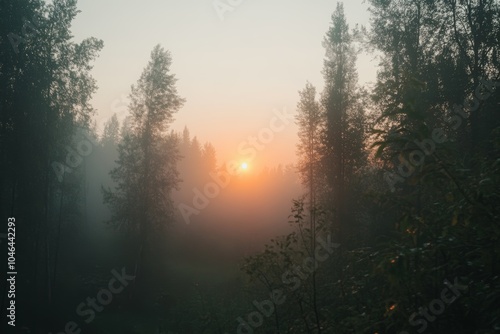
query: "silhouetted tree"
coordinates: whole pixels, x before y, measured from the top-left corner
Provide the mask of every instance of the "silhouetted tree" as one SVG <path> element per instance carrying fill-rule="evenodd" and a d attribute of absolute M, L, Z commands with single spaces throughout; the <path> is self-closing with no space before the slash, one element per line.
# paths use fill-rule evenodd
<path fill-rule="evenodd" d="M 297 146 L 297 153 L 299 158 L 298 167 L 302 182 L 308 188 L 309 206 L 312 211 L 316 206 L 316 200 L 321 193 L 324 183 L 322 171 L 320 170 L 322 149 L 321 134 L 324 128 L 324 115 L 320 105 L 316 98 L 316 89 L 312 84 L 307 83 L 305 88 L 299 92 L 300 100 L 297 105 L 298 113 L 296 117 L 297 123 L 299 130 L 298 134 L 299 138 L 299 142 Z"/>
<path fill-rule="evenodd" d="M 119 143 L 120 135 L 120 126 L 116 113 L 115 113 L 105 124 L 102 137 L 101 138 L 101 143 L 104 147 L 109 145 L 113 146 L 118 144 Z"/>
<path fill-rule="evenodd" d="M 215 171 L 217 168 L 217 164 L 216 151 L 214 147 L 211 143 L 205 143 L 202 150 L 202 154 L 203 166 L 209 171 Z"/>
<path fill-rule="evenodd" d="M 14 216 L 23 223 L 18 225 L 18 242 L 26 247 L 19 248 L 18 257 L 19 271 L 25 273 L 18 279 L 19 291 L 18 300 L 34 300 L 34 303 L 20 302 L 19 313 L 31 315 L 25 318 L 36 322 L 40 313 L 40 305 L 47 305 L 52 302 L 55 286 L 53 274 L 58 272 L 52 267 L 57 251 L 60 238 L 55 238 L 53 233 L 62 222 L 61 211 L 65 205 L 65 200 L 70 193 L 63 193 L 64 175 L 71 167 L 67 166 L 68 147 L 75 144 L 73 136 L 78 128 L 87 128 L 94 110 L 90 104 L 91 97 L 97 87 L 90 74 L 92 63 L 103 44 L 100 40 L 89 38 L 77 43 L 73 41 L 70 26 L 77 14 L 76 1 L 55 1 L 51 2 L 22 0 L 10 3 L 4 2 L 0 7 L 0 107 L 1 112 L 0 121 L 0 211 L 3 217 Z M 72 193 L 78 191 L 79 185 L 71 188 Z"/>
<path fill-rule="evenodd" d="M 360 92 L 357 82 L 357 74 L 356 67 L 357 51 L 354 46 L 355 32 L 350 31 L 344 15 L 343 3 L 338 3 L 335 11 L 332 16 L 332 23 L 323 42 L 326 52 L 323 71 L 325 86 L 322 98 L 322 104 L 325 110 L 326 118 L 326 123 L 324 135 L 324 166 L 331 195 L 335 228 L 338 232 L 341 240 L 348 235 L 347 229 L 349 225 L 347 221 L 345 202 L 347 185 L 348 180 L 352 174 L 364 164 L 365 157 L 364 150 L 364 115 L 360 100 Z"/>
<path fill-rule="evenodd" d="M 114 213 L 112 222 L 132 233 L 136 236 L 138 252 L 135 264 L 136 285 L 143 276 L 143 263 L 147 246 L 157 230 L 163 228 L 172 218 L 173 214 L 168 193 L 177 186 L 178 178 L 176 168 L 178 157 L 176 140 L 167 134 L 168 128 L 173 119 L 174 114 L 180 109 L 184 102 L 178 95 L 175 85 L 176 79 L 170 72 L 171 59 L 170 53 L 158 45 L 152 51 L 150 61 L 136 84 L 132 86 L 129 109 L 131 114 L 129 126 L 119 147 L 118 167 L 112 171 L 111 176 L 118 186 L 113 190 L 105 190 L 105 202 L 110 204 Z"/>

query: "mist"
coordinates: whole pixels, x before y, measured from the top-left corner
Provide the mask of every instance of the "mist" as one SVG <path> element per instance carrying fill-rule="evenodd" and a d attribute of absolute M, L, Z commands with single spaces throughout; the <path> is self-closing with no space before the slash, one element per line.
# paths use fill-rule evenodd
<path fill-rule="evenodd" d="M 470 1 L 272 1 L 126 1 L 20 0 L 0 3 L 0 169 L 0 237 L 2 333 L 45 334 L 222 334 L 437 333 L 482 334 L 497 333 L 500 326 L 500 205 L 500 117 L 498 113 L 500 77 L 500 3 L 494 0 Z"/>

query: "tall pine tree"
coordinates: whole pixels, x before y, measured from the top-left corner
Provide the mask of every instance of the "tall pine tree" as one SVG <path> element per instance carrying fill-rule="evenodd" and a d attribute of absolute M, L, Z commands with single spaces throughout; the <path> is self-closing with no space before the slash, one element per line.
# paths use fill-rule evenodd
<path fill-rule="evenodd" d="M 354 46 L 355 33 L 350 31 L 344 14 L 343 3 L 338 3 L 335 11 L 332 16 L 332 23 L 325 37 L 323 44 L 326 50 L 323 73 L 325 81 L 325 86 L 322 98 L 322 102 L 326 116 L 326 123 L 324 135 L 324 169 L 327 175 L 327 180 L 332 201 L 334 221 L 334 227 L 341 241 L 348 233 L 347 229 L 348 225 L 346 213 L 346 184 L 354 172 L 363 165 L 365 159 L 364 146 L 364 114 L 360 102 L 360 92 L 357 82 L 357 73 L 356 69 L 357 51 Z"/>
<path fill-rule="evenodd" d="M 143 264 L 148 246 L 156 232 L 167 224 L 173 215 L 173 211 L 169 195 L 176 186 L 178 182 L 176 163 L 178 159 L 177 146 L 177 140 L 169 134 L 168 129 L 175 113 L 182 107 L 184 100 L 178 96 L 175 84 L 177 79 L 170 73 L 171 59 L 170 53 L 158 45 L 152 51 L 150 61 L 136 84 L 132 86 L 129 109 L 131 116 L 129 120 L 129 128 L 119 146 L 119 155 L 118 166 L 110 173 L 117 185 L 114 191 L 104 190 L 105 202 L 110 204 L 114 213 L 112 221 L 117 226 L 129 232 L 138 248 L 135 266 L 136 286 L 143 276 Z"/>

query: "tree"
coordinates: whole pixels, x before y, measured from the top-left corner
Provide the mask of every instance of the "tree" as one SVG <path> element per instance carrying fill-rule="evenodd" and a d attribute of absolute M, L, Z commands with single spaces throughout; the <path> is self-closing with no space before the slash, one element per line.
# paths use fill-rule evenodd
<path fill-rule="evenodd" d="M 498 267 L 489 263 L 498 262 L 498 209 L 498 205 L 491 205 L 492 196 L 497 196 L 498 178 L 495 174 L 498 167 L 499 117 L 492 112 L 499 97 L 491 80 L 498 76 L 498 36 L 498 3 L 494 1 L 384 1 L 372 0 L 372 29 L 371 45 L 380 51 L 382 60 L 374 95 L 374 101 L 380 114 L 376 131 L 378 155 L 386 166 L 393 166 L 401 184 L 391 192 L 381 192 L 377 198 L 378 207 L 384 210 L 384 220 L 390 220 L 390 233 L 384 233 L 391 246 L 380 245 L 386 254 L 385 265 L 381 266 L 383 278 L 395 301 L 390 325 L 407 323 L 407 314 L 431 297 L 423 291 L 437 291 L 449 277 L 459 277 L 477 292 L 488 286 L 488 293 L 475 293 L 459 302 L 459 308 L 450 312 L 449 318 L 438 320 L 427 326 L 437 332 L 492 332 L 498 315 L 498 309 L 483 300 L 499 300 L 498 286 L 494 282 L 498 274 Z M 487 270 L 479 269 L 486 263 Z"/>
<path fill-rule="evenodd" d="M 350 31 L 344 15 L 343 3 L 338 3 L 335 11 L 332 16 L 332 23 L 325 37 L 323 44 L 326 50 L 326 58 L 324 62 L 323 74 L 325 81 L 325 86 L 322 98 L 322 104 L 325 110 L 326 122 L 323 141 L 324 145 L 324 158 L 323 162 L 328 184 L 334 210 L 334 223 L 341 240 L 347 235 L 346 229 L 348 225 L 346 221 L 345 200 L 346 183 L 352 174 L 363 165 L 365 157 L 364 150 L 364 114 L 360 102 L 360 91 L 357 85 L 357 72 L 355 67 L 357 56 L 357 52 L 353 45 L 355 33 Z"/>
<path fill-rule="evenodd" d="M 498 42 L 500 35 L 500 13 L 498 1 L 492 0 L 470 1 L 462 1 L 450 0 L 442 3 L 439 9 L 442 19 L 447 25 L 445 47 L 441 54 L 445 51 L 454 58 L 452 63 L 456 64 L 457 68 L 463 74 L 463 79 L 460 85 L 462 89 L 456 103 L 461 104 L 464 96 L 474 99 L 471 92 L 479 92 L 480 96 L 491 96 L 491 87 L 479 89 L 483 84 L 484 80 L 498 80 L 500 76 L 500 46 Z M 488 98 L 488 101 L 479 100 L 480 107 L 474 107 L 475 101 L 471 103 L 470 107 L 464 104 L 465 108 L 469 113 L 468 120 L 471 127 L 466 136 L 470 136 L 467 147 L 472 157 L 480 152 L 484 154 L 493 150 L 491 138 L 492 131 L 500 125 L 500 118 L 498 114 L 496 104 L 497 100 Z"/>
<path fill-rule="evenodd" d="M 324 183 L 320 171 L 322 147 L 321 139 L 321 135 L 324 125 L 324 115 L 322 112 L 320 104 L 316 100 L 316 90 L 314 86 L 308 82 L 303 90 L 299 92 L 300 99 L 297 105 L 298 113 L 296 119 L 299 130 L 298 134 L 299 138 L 299 142 L 297 146 L 297 153 L 299 157 L 298 167 L 302 182 L 308 188 L 309 204 L 310 210 L 314 210 L 316 206 L 316 200 Z"/>
<path fill-rule="evenodd" d="M 39 314 L 38 306 L 52 303 L 54 291 L 58 286 L 55 281 L 59 237 L 54 237 L 53 230 L 58 230 L 64 217 L 63 207 L 70 197 L 78 192 L 78 184 L 69 188 L 70 194 L 64 192 L 64 174 L 68 153 L 67 148 L 71 145 L 78 128 L 87 128 L 94 110 L 90 104 L 91 98 L 97 87 L 91 75 L 92 64 L 103 44 L 99 39 L 89 38 L 78 43 L 74 42 L 70 29 L 73 20 L 77 14 L 76 1 L 53 1 L 49 3 L 36 0 L 23 0 L 10 3 L 2 2 L 0 10 L 1 21 L 0 26 L 0 170 L 0 211 L 3 217 L 13 216 L 24 223 L 18 225 L 19 244 L 26 245 L 18 250 L 19 270 L 25 273 L 24 278 L 19 279 L 19 300 L 35 300 L 34 304 L 21 302 L 19 312 L 32 315 Z M 72 205 L 77 204 L 78 196 L 71 198 Z M 38 317 L 27 317 L 36 322 Z M 59 167 L 55 174 L 54 166 Z"/>
<path fill-rule="evenodd" d="M 174 75 L 170 73 L 171 57 L 169 52 L 158 45 L 151 52 L 151 59 L 142 74 L 136 85 L 132 86 L 130 97 L 130 129 L 125 134 L 119 147 L 119 155 L 118 166 L 111 173 L 112 178 L 118 184 L 114 191 L 104 190 L 105 202 L 110 204 L 114 213 L 112 223 L 127 230 L 137 236 L 135 241 L 138 247 L 138 253 L 135 263 L 136 286 L 138 281 L 143 275 L 142 263 L 145 257 L 146 248 L 158 229 L 162 228 L 172 217 L 173 213 L 169 198 L 165 198 L 178 183 L 176 163 L 179 158 L 177 151 L 177 140 L 169 135 L 168 128 L 173 119 L 174 114 L 180 109 L 185 100 L 178 96 L 175 84 L 176 80 Z"/>
<path fill-rule="evenodd" d="M 202 150 L 202 154 L 203 166 L 208 172 L 212 172 L 216 170 L 217 166 L 216 151 L 214 147 L 211 143 L 205 143 Z"/>
<path fill-rule="evenodd" d="M 307 186 L 309 193 L 309 213 L 310 227 L 309 225 L 310 238 L 309 251 L 315 261 L 315 250 L 317 230 L 316 226 L 317 220 L 316 216 L 317 206 L 316 200 L 321 190 L 323 182 L 322 174 L 319 169 L 321 160 L 321 131 L 324 125 L 324 118 L 320 105 L 316 100 L 316 89 L 312 84 L 307 83 L 305 88 L 299 92 L 300 98 L 297 107 L 299 113 L 296 118 L 299 129 L 299 142 L 297 146 L 299 158 L 299 171 L 303 183 Z M 318 333 L 321 333 L 320 317 L 317 305 L 316 273 L 312 273 L 312 302 Z"/>
<path fill-rule="evenodd" d="M 191 144 L 191 139 L 189 129 L 185 126 L 182 133 L 182 140 L 181 142 L 183 151 L 188 151 L 189 148 Z"/>
<path fill-rule="evenodd" d="M 105 146 L 112 145 L 112 146 L 118 144 L 120 137 L 120 126 L 116 113 L 105 123 L 105 124 L 102 137 L 101 139 L 101 143 Z"/>

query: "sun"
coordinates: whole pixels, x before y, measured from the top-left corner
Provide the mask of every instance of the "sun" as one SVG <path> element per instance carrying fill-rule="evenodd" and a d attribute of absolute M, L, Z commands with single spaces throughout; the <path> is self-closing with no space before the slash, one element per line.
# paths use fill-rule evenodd
<path fill-rule="evenodd" d="M 243 170 L 247 170 L 248 168 L 248 164 L 245 162 L 244 161 L 241 165 L 241 169 Z"/>

